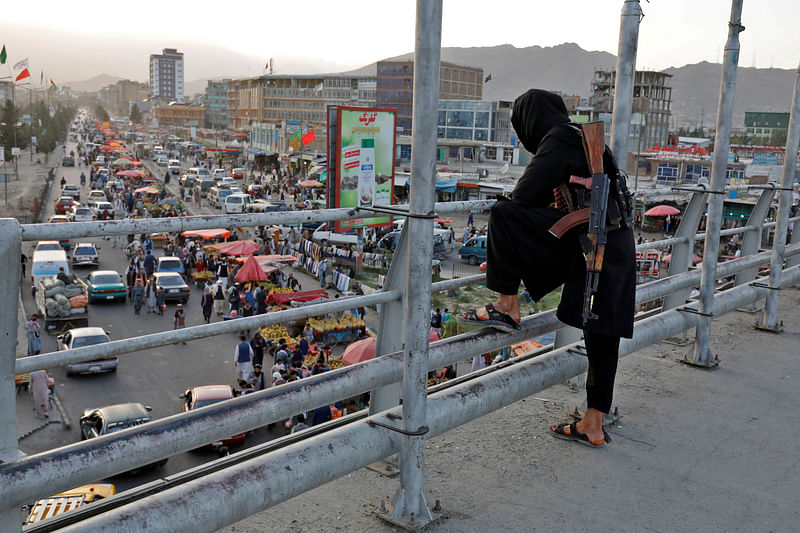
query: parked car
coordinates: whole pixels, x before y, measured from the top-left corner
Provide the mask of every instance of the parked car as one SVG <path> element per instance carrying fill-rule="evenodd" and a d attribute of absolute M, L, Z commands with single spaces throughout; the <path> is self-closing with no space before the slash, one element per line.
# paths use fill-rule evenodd
<path fill-rule="evenodd" d="M 67 167 L 67 166 L 74 167 L 75 165 L 75 161 L 74 157 L 70 156 L 64 156 L 62 159 L 62 166 Z"/>
<path fill-rule="evenodd" d="M 79 222 L 92 221 L 96 219 L 96 215 L 92 208 L 87 206 L 83 206 L 79 205 L 73 205 L 69 214 L 70 218 L 72 222 Z"/>
<path fill-rule="evenodd" d="M 163 288 L 165 295 L 165 301 L 178 301 L 182 303 L 186 303 L 190 296 L 190 289 L 181 275 L 175 272 L 156 272 L 154 275 L 155 278 L 156 288 Z"/>
<path fill-rule="evenodd" d="M 110 202 L 106 201 L 97 201 L 94 206 L 97 220 L 113 220 L 115 215 L 114 206 Z"/>
<path fill-rule="evenodd" d="M 113 270 L 98 270 L 89 274 L 87 278 L 88 294 L 89 302 L 108 301 L 118 301 L 125 302 L 127 295 L 127 290 L 120 274 Z"/>
<path fill-rule="evenodd" d="M 478 265 L 481 261 L 486 261 L 487 255 L 486 245 L 487 237 L 485 236 L 478 236 L 470 239 L 462 246 L 458 250 L 458 254 L 462 260 L 466 260 L 471 265 Z"/>
<path fill-rule="evenodd" d="M 82 327 L 80 328 L 72 328 L 65 333 L 57 337 L 58 350 L 68 350 L 110 342 L 108 335 L 102 328 L 96 327 Z M 118 360 L 115 356 L 89 361 L 76 362 L 67 364 L 66 369 L 67 376 L 78 374 L 91 373 L 114 372 L 117 370 Z"/>
<path fill-rule="evenodd" d="M 178 257 L 170 256 L 161 256 L 157 260 L 156 272 L 175 272 L 182 276 L 185 274 L 183 263 Z"/>
<path fill-rule="evenodd" d="M 81 441 L 105 435 L 140 425 L 152 421 L 153 417 L 151 413 L 152 408 L 137 402 L 131 402 L 84 410 L 80 420 Z M 160 467 L 165 465 L 168 459 L 165 458 L 149 465 L 131 470 L 129 474 L 135 473 L 144 468 Z"/>
<path fill-rule="evenodd" d="M 195 409 L 208 406 L 234 397 L 234 393 L 233 388 L 229 385 L 206 385 L 186 389 L 180 397 L 183 401 L 182 410 L 185 412 Z M 240 433 L 229 438 L 214 442 L 207 445 L 217 448 L 223 446 L 228 446 L 242 444 L 245 439 L 245 433 Z"/>
<path fill-rule="evenodd" d="M 77 266 L 88 266 L 99 267 L 99 256 L 98 251 L 94 244 L 89 242 L 82 242 L 75 245 L 72 252 L 72 264 L 73 268 Z"/>
<path fill-rule="evenodd" d="M 245 169 L 241 168 L 234 168 L 231 173 L 232 177 L 239 179 L 240 179 L 244 178 L 245 174 Z"/>
<path fill-rule="evenodd" d="M 78 185 L 66 184 L 62 189 L 61 196 L 68 196 L 79 202 L 81 193 Z"/>

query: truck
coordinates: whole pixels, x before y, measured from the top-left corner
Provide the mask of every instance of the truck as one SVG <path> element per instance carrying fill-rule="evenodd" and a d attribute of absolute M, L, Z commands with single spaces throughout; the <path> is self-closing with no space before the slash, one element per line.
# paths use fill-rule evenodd
<path fill-rule="evenodd" d="M 39 316 L 44 320 L 45 330 L 50 334 L 62 333 L 70 329 L 80 327 L 87 327 L 89 314 L 88 301 L 88 287 L 85 282 L 73 274 L 70 285 L 62 287 L 63 291 L 54 290 L 55 277 L 44 277 L 39 280 L 35 296 Z M 79 295 L 84 296 L 83 305 L 76 307 L 72 307 L 68 299 Z M 57 297 L 56 293 L 61 293 L 62 298 Z M 63 297 L 68 301 L 65 305 Z"/>

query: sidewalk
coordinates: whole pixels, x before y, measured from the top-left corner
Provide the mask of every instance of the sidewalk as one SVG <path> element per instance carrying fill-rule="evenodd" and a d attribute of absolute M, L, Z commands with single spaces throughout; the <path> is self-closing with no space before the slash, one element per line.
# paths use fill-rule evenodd
<path fill-rule="evenodd" d="M 609 431 L 614 442 L 600 450 L 550 438 L 545 428 L 565 420 L 586 396 L 560 384 L 428 441 L 425 458 L 425 495 L 430 508 L 439 499 L 446 518 L 426 529 L 431 533 L 542 532 L 560 531 L 667 532 L 796 532 L 800 514 L 796 499 L 800 491 L 800 430 L 795 415 L 800 396 L 796 381 L 800 373 L 800 318 L 795 311 L 800 303 L 798 289 L 782 290 L 779 316 L 786 328 L 782 335 L 753 330 L 754 315 L 736 312 L 713 320 L 712 349 L 721 359 L 720 367 L 712 372 L 683 365 L 678 362 L 691 348 L 659 343 L 620 360 L 614 405 L 623 419 Z M 346 531 L 359 533 L 400 531 L 373 516 L 381 499 L 393 496 L 400 483 L 362 469 L 219 531 Z"/>

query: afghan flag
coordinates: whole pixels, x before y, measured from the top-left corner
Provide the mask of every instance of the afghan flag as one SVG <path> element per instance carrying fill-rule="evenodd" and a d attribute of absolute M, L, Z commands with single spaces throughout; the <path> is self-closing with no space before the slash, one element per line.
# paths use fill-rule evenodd
<path fill-rule="evenodd" d="M 313 128 L 306 133 L 306 134 L 302 136 L 302 142 L 304 146 L 305 146 L 315 141 L 315 134 Z"/>
<path fill-rule="evenodd" d="M 1 52 L 0 50 L 0 65 L 5 64 L 7 59 L 7 54 L 5 45 L 3 45 L 2 50 Z"/>
<path fill-rule="evenodd" d="M 17 76 L 15 79 L 17 82 L 30 77 L 30 74 L 28 68 L 24 68 Z"/>
<path fill-rule="evenodd" d="M 53 90 L 53 91 L 57 90 L 57 86 L 56 85 L 52 79 L 50 79 L 50 83 L 49 90 Z"/>

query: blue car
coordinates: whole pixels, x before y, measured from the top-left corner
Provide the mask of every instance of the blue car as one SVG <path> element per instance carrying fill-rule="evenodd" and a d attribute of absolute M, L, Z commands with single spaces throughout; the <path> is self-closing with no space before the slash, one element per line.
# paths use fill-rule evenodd
<path fill-rule="evenodd" d="M 180 258 L 171 256 L 165 256 L 159 258 L 157 263 L 156 272 L 173 272 L 178 273 L 183 277 L 185 273 L 183 264 Z"/>
<path fill-rule="evenodd" d="M 478 236 L 470 239 L 462 246 L 459 248 L 458 253 L 462 260 L 466 260 L 471 265 L 477 265 L 482 262 L 486 261 L 487 254 L 486 245 L 487 236 Z"/>

